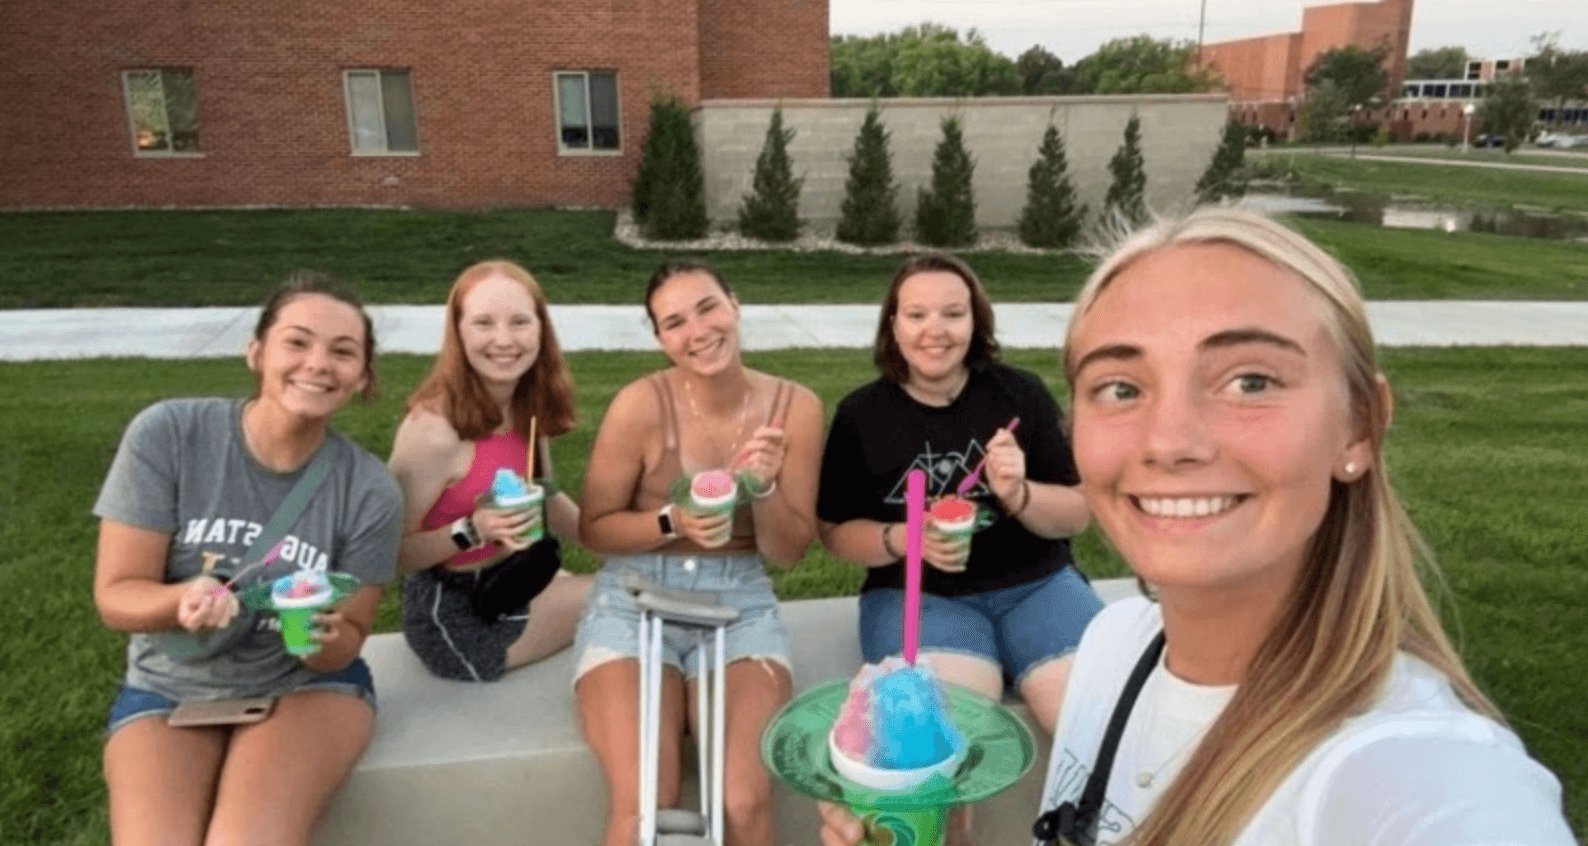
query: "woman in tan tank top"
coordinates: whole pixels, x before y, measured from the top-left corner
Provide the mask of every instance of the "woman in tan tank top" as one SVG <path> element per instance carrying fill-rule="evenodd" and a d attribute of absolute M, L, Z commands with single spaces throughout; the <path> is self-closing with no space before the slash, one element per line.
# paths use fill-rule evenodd
<path fill-rule="evenodd" d="M 699 263 L 671 262 L 654 273 L 646 293 L 647 312 L 671 367 L 628 384 L 614 397 L 601 424 L 585 474 L 580 527 L 586 546 L 608 559 L 587 602 L 575 646 L 578 670 L 575 685 L 582 730 L 603 768 L 610 800 L 605 846 L 631 846 L 638 834 L 638 723 L 637 617 L 632 600 L 620 584 L 625 574 L 636 574 L 671 587 L 713 591 L 741 613 L 728 630 L 725 828 L 730 846 L 771 846 L 771 783 L 759 760 L 759 737 L 766 722 L 791 694 L 788 642 L 762 562 L 790 564 L 800 559 L 815 536 L 816 481 L 824 417 L 819 398 L 803 386 L 744 367 L 739 354 L 738 301 L 712 268 Z M 688 700 L 693 700 L 699 658 L 684 641 L 664 645 L 658 807 L 676 806 L 679 798 L 679 755 Z M 703 470 L 726 470 L 740 479 L 740 503 L 730 516 L 701 516 L 673 503 L 670 492 L 678 481 Z"/>

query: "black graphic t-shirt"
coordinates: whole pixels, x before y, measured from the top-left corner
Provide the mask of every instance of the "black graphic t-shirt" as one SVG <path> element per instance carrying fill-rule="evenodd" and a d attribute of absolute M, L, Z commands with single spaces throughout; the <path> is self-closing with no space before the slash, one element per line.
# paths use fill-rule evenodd
<path fill-rule="evenodd" d="M 974 369 L 966 386 L 951 405 L 940 408 L 920 404 L 895 383 L 881 379 L 862 386 L 843 399 L 836 410 L 824 453 L 817 510 L 820 519 L 835 524 L 858 518 L 897 522 L 905 520 L 904 481 L 908 472 L 918 467 L 927 473 L 927 499 L 950 494 L 981 459 L 986 442 L 1016 415 L 1021 420 L 1014 434 L 1025 454 L 1028 479 L 1072 485 L 1078 482 L 1069 446 L 1060 429 L 1058 408 L 1037 376 L 998 364 Z M 941 596 L 962 596 L 1025 584 L 1048 575 L 1071 563 L 1068 540 L 1039 538 L 1004 512 L 983 480 L 967 495 L 997 516 L 993 524 L 974 536 L 966 570 L 949 574 L 929 566 L 923 570 L 923 590 Z M 870 568 L 861 590 L 903 587 L 903 564 Z"/>

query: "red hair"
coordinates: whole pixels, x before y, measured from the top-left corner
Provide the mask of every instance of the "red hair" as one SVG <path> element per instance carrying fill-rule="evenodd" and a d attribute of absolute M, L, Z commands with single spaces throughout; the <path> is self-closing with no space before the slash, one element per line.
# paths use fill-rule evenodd
<path fill-rule="evenodd" d="M 538 420 L 537 434 L 550 438 L 572 431 L 577 422 L 573 383 L 553 327 L 543 291 L 527 270 L 512 261 L 496 259 L 477 263 L 463 270 L 451 287 L 446 304 L 446 321 L 441 350 L 428 374 L 406 400 L 407 412 L 423 406 L 442 414 L 462 439 L 476 440 L 489 434 L 504 422 L 500 409 L 468 362 L 459 330 L 463 300 L 478 284 L 499 274 L 519 282 L 530 295 L 540 327 L 540 348 L 534 363 L 516 384 L 511 401 L 515 430 L 527 440 L 531 418 Z"/>

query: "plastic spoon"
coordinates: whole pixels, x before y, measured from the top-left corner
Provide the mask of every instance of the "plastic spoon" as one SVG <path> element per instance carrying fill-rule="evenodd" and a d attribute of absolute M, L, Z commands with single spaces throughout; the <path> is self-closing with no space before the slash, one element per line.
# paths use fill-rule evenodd
<path fill-rule="evenodd" d="M 921 596 L 923 531 L 924 523 L 926 478 L 923 469 L 913 469 L 906 476 L 906 523 L 907 533 L 906 556 L 906 579 L 902 631 L 903 659 L 911 666 L 915 665 L 919 639 L 919 625 Z"/>
<path fill-rule="evenodd" d="M 962 498 L 977 484 L 981 472 L 986 462 L 986 451 L 972 471 L 959 484 L 956 490 L 956 495 Z M 1019 424 L 1019 417 L 1015 416 L 1003 429 L 1012 433 Z"/>

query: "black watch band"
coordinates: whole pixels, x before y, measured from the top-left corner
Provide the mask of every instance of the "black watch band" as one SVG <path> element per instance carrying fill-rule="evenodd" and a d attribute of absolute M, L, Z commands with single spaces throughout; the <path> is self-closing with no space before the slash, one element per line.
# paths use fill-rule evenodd
<path fill-rule="evenodd" d="M 465 551 L 472 549 L 479 545 L 479 541 L 477 533 L 470 517 L 466 516 L 454 521 L 450 528 L 450 536 L 459 549 Z"/>
<path fill-rule="evenodd" d="M 656 514 L 658 527 L 662 535 L 669 541 L 678 539 L 680 535 L 677 531 L 672 519 L 673 504 L 669 503 L 661 508 Z"/>

